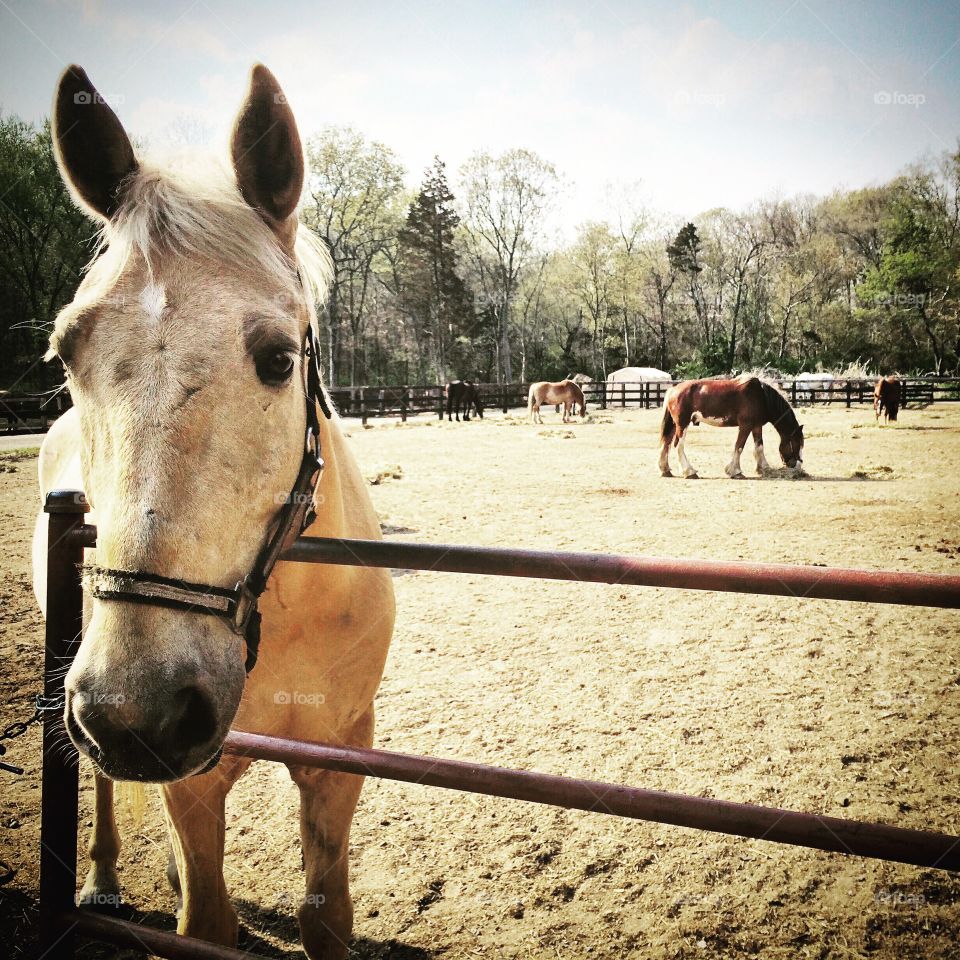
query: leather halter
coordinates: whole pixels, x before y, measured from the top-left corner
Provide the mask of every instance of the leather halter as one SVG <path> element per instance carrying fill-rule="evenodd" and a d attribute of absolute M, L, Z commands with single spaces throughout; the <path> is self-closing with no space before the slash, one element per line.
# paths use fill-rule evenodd
<path fill-rule="evenodd" d="M 318 406 L 329 420 L 331 414 L 320 382 L 318 338 L 312 324 L 308 324 L 302 354 L 305 367 L 306 425 L 304 451 L 297 479 L 249 573 L 231 589 L 177 579 L 142 571 L 129 571 L 89 565 L 84 566 L 84 585 L 91 595 L 100 600 L 133 602 L 180 609 L 194 613 L 221 617 L 226 620 L 233 632 L 244 637 L 247 649 L 245 668 L 248 675 L 257 662 L 261 621 L 258 603 L 281 553 L 291 536 L 297 537 L 310 526 L 315 518 L 313 497 L 323 469 L 320 446 Z"/>

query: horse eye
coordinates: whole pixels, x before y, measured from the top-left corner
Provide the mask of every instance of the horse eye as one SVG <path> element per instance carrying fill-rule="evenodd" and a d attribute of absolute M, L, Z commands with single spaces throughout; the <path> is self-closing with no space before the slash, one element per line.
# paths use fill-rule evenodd
<path fill-rule="evenodd" d="M 294 366 L 294 360 L 291 354 L 284 350 L 273 350 L 257 356 L 255 362 L 257 374 L 261 381 L 269 385 L 280 385 L 290 377 Z"/>

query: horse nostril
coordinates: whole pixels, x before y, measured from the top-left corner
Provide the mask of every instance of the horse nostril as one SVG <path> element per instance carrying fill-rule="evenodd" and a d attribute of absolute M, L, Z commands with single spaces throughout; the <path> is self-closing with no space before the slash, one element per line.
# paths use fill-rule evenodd
<path fill-rule="evenodd" d="M 189 686 L 183 688 L 174 695 L 169 718 L 165 725 L 167 733 L 172 742 L 185 751 L 208 742 L 214 737 L 218 727 L 216 714 L 209 698 L 199 687 Z"/>

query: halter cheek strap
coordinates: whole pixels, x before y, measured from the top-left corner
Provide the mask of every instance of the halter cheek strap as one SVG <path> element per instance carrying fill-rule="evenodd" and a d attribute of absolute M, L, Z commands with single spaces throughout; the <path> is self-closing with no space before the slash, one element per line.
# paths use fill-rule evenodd
<path fill-rule="evenodd" d="M 84 587 L 95 599 L 139 603 L 180 609 L 193 613 L 220 617 L 226 620 L 233 632 L 244 638 L 247 650 L 245 667 L 247 674 L 255 667 L 259 647 L 261 619 L 258 602 L 284 547 L 309 527 L 315 518 L 314 495 L 324 467 L 320 452 L 318 406 L 329 420 L 331 414 L 320 381 L 318 340 L 312 325 L 308 325 L 303 351 L 306 374 L 306 425 L 304 451 L 297 479 L 280 512 L 272 531 L 261 548 L 250 572 L 231 589 L 172 578 L 149 572 L 120 570 L 92 565 L 84 566 Z"/>

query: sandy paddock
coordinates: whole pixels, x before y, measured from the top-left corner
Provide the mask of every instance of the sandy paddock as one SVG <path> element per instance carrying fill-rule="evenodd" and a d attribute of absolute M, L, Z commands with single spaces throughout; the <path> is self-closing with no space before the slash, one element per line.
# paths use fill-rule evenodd
<path fill-rule="evenodd" d="M 397 749 L 960 833 L 960 661 L 956 613 L 924 609 L 424 573 L 397 573 L 398 628 L 378 702 L 378 744 Z M 358 958 L 496 957 L 944 957 L 960 955 L 960 879 L 941 873 L 576 812 L 370 780 L 360 801 L 351 850 Z M 348 426 L 388 536 L 409 540 L 960 572 L 960 404 L 905 412 L 898 427 L 877 427 L 868 409 L 805 409 L 807 479 L 727 480 L 722 474 L 735 433 L 703 426 L 692 431 L 687 451 L 703 480 L 662 479 L 656 470 L 657 411 L 598 411 L 569 427 L 545 411 L 543 428 L 497 414 L 464 425 L 427 419 Z M 295 789 L 282 769 L 260 763 L 234 789 L 228 810 L 227 877 L 244 925 L 242 946 L 274 956 L 299 955 L 293 912 L 302 892 Z M 34 459 L 1 455 L 0 505 L 5 530 L 0 727 L 22 715 L 39 684 L 42 636 L 29 585 L 29 538 L 36 504 Z M 30 768 L 22 779 L 1 774 L 3 858 L 19 870 L 1 895 L 0 937 L 24 956 L 36 923 L 39 733 L 35 727 L 12 745 L 7 758 Z M 164 878 L 165 846 L 156 799 L 139 830 L 128 822 L 120 874 L 131 906 L 151 923 L 171 927 L 173 902 Z M 81 956 L 111 956 L 108 947 L 86 947 Z M 90 777 L 83 772 L 83 804 L 89 811 Z"/>

